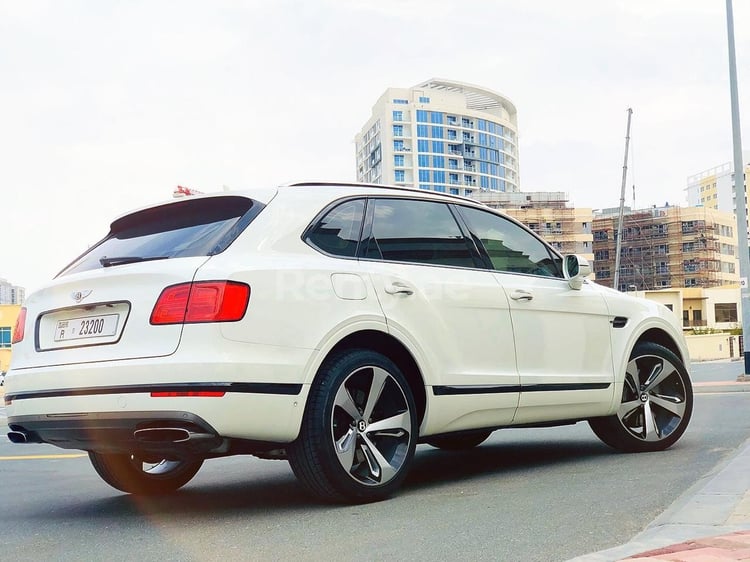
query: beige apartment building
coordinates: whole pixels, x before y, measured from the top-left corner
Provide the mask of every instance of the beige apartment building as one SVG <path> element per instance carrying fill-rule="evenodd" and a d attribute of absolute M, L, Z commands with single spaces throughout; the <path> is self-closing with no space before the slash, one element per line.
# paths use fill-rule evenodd
<path fill-rule="evenodd" d="M 9 304 L 0 304 L 0 371 L 7 371 L 10 367 L 12 335 L 21 307 L 21 305 Z"/>
<path fill-rule="evenodd" d="M 732 213 L 707 208 L 693 207 L 663 207 L 626 212 L 623 218 L 623 232 L 618 290 L 622 291 L 688 287 L 719 287 L 739 283 L 739 273 L 735 219 Z M 616 261 L 616 236 L 618 215 L 613 213 L 594 216 L 593 223 L 594 272 L 598 283 L 613 287 Z"/>
<path fill-rule="evenodd" d="M 700 206 L 735 213 L 736 209 L 736 198 L 733 163 L 728 162 L 690 176 L 687 179 L 686 195 L 689 206 Z M 750 151 L 743 151 L 744 185 L 746 192 L 748 185 L 747 178 L 750 177 Z M 747 210 L 747 197 L 745 197 L 745 204 Z"/>
<path fill-rule="evenodd" d="M 584 256 L 591 262 L 594 258 L 592 228 L 593 213 L 591 208 L 575 208 L 568 206 L 569 201 L 566 192 L 508 192 L 504 193 L 481 191 L 473 194 L 473 198 L 493 208 L 501 209 L 507 214 L 520 221 L 542 237 L 562 254 L 578 254 Z"/>

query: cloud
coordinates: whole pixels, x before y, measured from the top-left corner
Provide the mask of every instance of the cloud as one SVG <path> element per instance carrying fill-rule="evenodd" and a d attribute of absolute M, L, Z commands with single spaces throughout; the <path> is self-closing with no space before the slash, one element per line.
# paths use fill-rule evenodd
<path fill-rule="evenodd" d="M 105 233 L 111 218 L 127 209 L 167 198 L 178 183 L 207 191 L 308 179 L 354 179 L 354 135 L 370 115 L 372 105 L 387 87 L 408 87 L 435 76 L 477 84 L 508 95 L 519 109 L 521 188 L 567 191 L 575 204 L 598 207 L 618 204 L 627 107 L 634 108 L 632 173 L 640 203 L 681 203 L 687 176 L 731 159 L 724 3 L 687 0 L 478 1 L 470 8 L 451 0 L 405 0 L 214 1 L 53 2 L 0 2 L 0 75 L 4 77 L 0 95 L 0 204 L 14 243 L 3 248 L 0 276 L 29 287 L 43 283 L 63 264 Z M 750 96 L 750 29 L 750 3 L 734 2 L 741 100 Z M 745 144 L 750 146 L 750 107 L 742 108 Z"/>

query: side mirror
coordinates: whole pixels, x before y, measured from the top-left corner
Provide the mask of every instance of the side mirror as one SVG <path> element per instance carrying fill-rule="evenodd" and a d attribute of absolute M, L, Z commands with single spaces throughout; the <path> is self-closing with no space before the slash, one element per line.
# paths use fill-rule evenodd
<path fill-rule="evenodd" d="M 582 286 L 584 279 L 588 277 L 591 273 L 591 267 L 588 261 L 584 257 L 577 255 L 566 255 L 563 261 L 563 270 L 564 276 L 568 281 L 570 287 L 575 290 L 580 290 Z"/>

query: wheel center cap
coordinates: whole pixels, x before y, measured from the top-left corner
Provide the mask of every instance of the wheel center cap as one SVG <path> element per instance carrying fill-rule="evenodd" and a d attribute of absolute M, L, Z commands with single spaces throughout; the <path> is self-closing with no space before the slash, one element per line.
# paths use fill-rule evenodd
<path fill-rule="evenodd" d="M 639 398 L 642 403 L 645 403 L 649 401 L 649 397 L 647 393 L 645 392 L 641 392 Z"/>
<path fill-rule="evenodd" d="M 365 431 L 367 427 L 367 424 L 365 420 L 359 420 L 357 423 L 357 430 L 361 433 Z"/>

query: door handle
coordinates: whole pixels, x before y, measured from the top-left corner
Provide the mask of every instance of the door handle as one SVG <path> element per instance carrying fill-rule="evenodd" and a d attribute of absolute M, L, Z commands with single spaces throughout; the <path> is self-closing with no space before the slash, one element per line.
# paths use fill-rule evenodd
<path fill-rule="evenodd" d="M 517 289 L 510 294 L 510 298 L 517 301 L 529 301 L 533 299 L 533 293 L 523 290 Z"/>
<path fill-rule="evenodd" d="M 411 295 L 415 292 L 410 286 L 405 283 L 397 281 L 393 281 L 385 285 L 384 289 L 386 293 L 394 295 L 399 294 Z"/>

